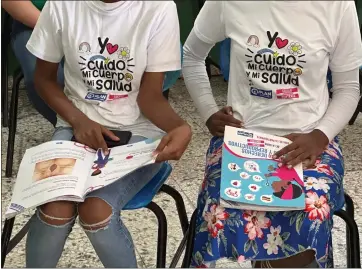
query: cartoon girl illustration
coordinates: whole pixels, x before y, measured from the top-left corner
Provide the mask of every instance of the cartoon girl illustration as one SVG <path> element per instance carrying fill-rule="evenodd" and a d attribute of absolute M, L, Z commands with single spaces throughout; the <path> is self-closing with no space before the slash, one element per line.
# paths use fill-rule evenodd
<path fill-rule="evenodd" d="M 100 150 L 98 150 L 97 153 L 97 157 L 98 157 L 96 161 L 94 161 L 94 166 L 93 164 L 92 169 L 94 169 L 93 174 L 92 172 L 91 176 L 96 176 L 100 174 L 101 174 L 101 169 L 105 167 L 108 162 L 112 160 L 112 158 L 109 158 L 110 153 L 110 149 L 108 155 L 105 155 L 103 159 L 102 151 Z"/>
<path fill-rule="evenodd" d="M 267 169 L 271 172 L 264 177 L 269 177 L 273 176 L 277 177 L 281 179 L 281 181 L 276 181 L 272 183 L 272 187 L 274 191 L 273 195 L 281 199 L 286 200 L 290 200 L 299 198 L 303 193 L 302 185 L 304 187 L 304 182 L 300 178 L 294 168 L 289 169 L 285 166 L 277 167 L 270 165 Z M 299 184 L 292 184 L 293 180 Z"/>

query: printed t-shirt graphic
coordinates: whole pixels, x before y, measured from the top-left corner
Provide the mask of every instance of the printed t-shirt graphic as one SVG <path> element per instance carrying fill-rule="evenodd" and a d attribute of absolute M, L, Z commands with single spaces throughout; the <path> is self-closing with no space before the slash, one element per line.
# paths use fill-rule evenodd
<path fill-rule="evenodd" d="M 253 96 L 269 99 L 298 99 L 300 94 L 299 88 L 300 78 L 303 74 L 303 69 L 306 62 L 304 58 L 303 46 L 297 41 L 291 41 L 287 38 L 282 38 L 278 32 L 272 33 L 268 31 L 262 36 L 250 35 L 246 42 L 247 46 L 247 50 L 245 54 L 247 61 L 246 75 L 249 80 L 250 94 Z M 257 87 L 254 86 L 257 80 Z"/>
<path fill-rule="evenodd" d="M 180 69 L 180 43 L 177 10 L 174 1 L 120 1 L 113 3 L 105 3 L 101 1 L 48 1 L 45 5 L 37 24 L 27 45 L 28 50 L 40 59 L 51 62 L 58 63 L 65 57 L 64 68 L 65 85 L 64 92 L 71 102 L 90 119 L 110 129 L 127 130 L 135 134 L 147 137 L 159 137 L 163 132 L 143 115 L 137 103 L 137 97 L 140 89 L 142 77 L 145 72 L 166 72 Z M 59 117 L 56 126 L 70 126 L 67 122 Z"/>
<path fill-rule="evenodd" d="M 89 42 L 82 42 L 79 46 L 79 60 L 80 70 L 82 73 L 83 81 L 87 87 L 88 92 L 84 98 L 87 100 L 91 100 L 99 102 L 111 101 L 124 98 L 128 98 L 128 93 L 132 91 L 133 70 L 135 66 L 134 62 L 134 58 L 131 57 L 130 50 L 127 46 L 122 46 L 110 42 L 108 37 L 104 38 L 98 37 L 98 41 L 99 47 L 93 52 Z"/>

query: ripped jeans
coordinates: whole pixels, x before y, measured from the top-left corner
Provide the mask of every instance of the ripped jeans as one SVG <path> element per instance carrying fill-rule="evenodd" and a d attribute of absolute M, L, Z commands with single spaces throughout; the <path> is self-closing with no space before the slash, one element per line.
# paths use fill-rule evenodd
<path fill-rule="evenodd" d="M 123 207 L 156 175 L 160 168 L 161 164 L 154 164 L 139 169 L 117 181 L 103 188 L 90 193 L 86 197 L 90 200 L 94 199 L 103 202 L 109 209 L 109 214 L 102 220 L 92 223 L 88 223 L 82 217 L 82 205 L 87 203 L 87 199 L 82 204 L 74 205 L 74 212 L 70 215 L 63 218 L 56 216 L 52 216 L 39 207 L 32 218 L 26 242 L 26 268 L 55 268 L 63 250 L 65 242 L 72 229 L 78 214 L 77 207 L 79 210 L 79 221 L 101 261 L 106 268 L 136 268 L 137 264 L 133 242 L 130 234 L 120 218 L 120 213 Z M 71 128 L 60 127 L 55 130 L 52 140 L 71 140 L 73 134 Z M 97 206 L 91 205 L 87 210 L 91 215 L 101 208 Z M 132 136 L 130 143 L 134 143 L 146 139 L 141 136 Z M 49 224 L 46 220 L 61 221 L 61 225 Z"/>

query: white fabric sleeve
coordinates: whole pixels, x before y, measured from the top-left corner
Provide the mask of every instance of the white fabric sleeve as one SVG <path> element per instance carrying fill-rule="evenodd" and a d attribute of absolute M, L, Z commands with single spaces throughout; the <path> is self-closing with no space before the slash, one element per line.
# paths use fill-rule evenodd
<path fill-rule="evenodd" d="M 214 44 L 223 40 L 226 39 L 225 23 L 224 18 L 224 1 L 219 1 L 207 0 L 204 4 L 197 17 L 195 21 L 193 29 L 199 39 L 206 43 L 210 44 Z"/>
<path fill-rule="evenodd" d="M 339 29 L 337 29 L 337 38 L 335 42 L 334 46 L 330 54 L 330 60 L 329 67 L 331 71 L 342 72 L 352 70 L 362 65 L 362 46 L 358 18 L 354 1 L 344 1 L 345 10 L 341 19 Z"/>
<path fill-rule="evenodd" d="M 64 55 L 62 44 L 62 36 L 60 24 L 56 10 L 56 5 L 62 3 L 55 1 L 47 1 L 41 13 L 36 25 L 28 42 L 26 48 L 36 57 L 45 61 L 56 63 L 60 62 Z"/>
<path fill-rule="evenodd" d="M 217 112 L 219 109 L 214 99 L 209 79 L 206 71 L 205 60 L 208 54 L 214 45 L 202 41 L 196 34 L 194 30 L 192 30 L 187 39 L 184 46 L 183 51 L 184 54 L 182 72 L 186 87 L 199 112 L 201 117 L 204 122 L 208 120 L 210 116 Z"/>
<path fill-rule="evenodd" d="M 183 65 L 182 72 L 186 86 L 198 110 L 203 121 L 206 122 L 210 116 L 217 112 L 219 109 L 215 101 L 205 66 L 205 60 L 213 46 L 218 42 L 226 39 L 226 35 L 224 17 L 224 1 L 212 1 L 206 0 L 195 21 L 194 27 L 188 37 L 183 48 Z"/>
<path fill-rule="evenodd" d="M 155 26 L 150 38 L 147 51 L 147 61 L 146 72 L 163 72 L 179 70 L 181 69 L 180 34 L 178 16 L 176 5 L 173 1 L 167 1 L 166 6 L 162 12 Z"/>
<path fill-rule="evenodd" d="M 341 132 L 351 118 L 358 104 L 360 96 L 359 81 L 359 68 L 354 68 L 353 70 L 342 72 L 332 72 L 332 78 L 333 86 L 332 93 L 333 93 L 331 102 L 330 103 L 325 114 L 321 120 L 316 128 L 320 130 L 328 137 L 330 141 L 337 135 Z"/>

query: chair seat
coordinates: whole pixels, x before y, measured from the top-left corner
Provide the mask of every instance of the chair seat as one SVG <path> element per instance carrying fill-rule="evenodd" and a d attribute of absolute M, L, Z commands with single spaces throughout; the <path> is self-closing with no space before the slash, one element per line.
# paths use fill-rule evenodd
<path fill-rule="evenodd" d="M 145 187 L 139 191 L 133 199 L 129 201 L 123 209 L 124 210 L 132 210 L 142 208 L 146 206 L 151 202 L 171 173 L 172 169 L 171 165 L 168 163 L 164 163 L 161 167 L 160 171 L 159 171 Z"/>

